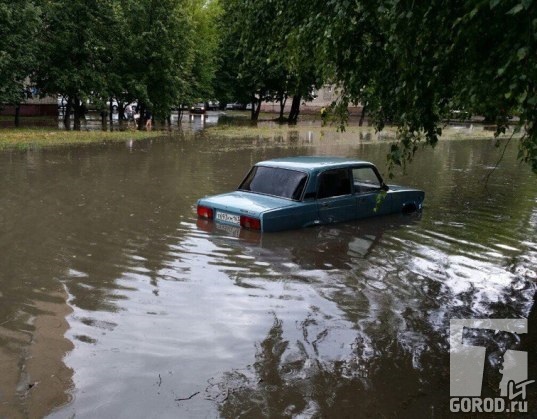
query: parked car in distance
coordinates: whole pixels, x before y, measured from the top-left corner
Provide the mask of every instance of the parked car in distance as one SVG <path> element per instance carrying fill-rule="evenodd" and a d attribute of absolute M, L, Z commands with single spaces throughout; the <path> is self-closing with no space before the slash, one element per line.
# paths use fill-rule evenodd
<path fill-rule="evenodd" d="M 215 111 L 219 109 L 220 105 L 220 102 L 216 100 L 212 100 L 214 101 L 208 101 L 207 104 L 207 110 L 211 111 Z"/>
<path fill-rule="evenodd" d="M 212 220 L 217 223 L 266 232 L 300 228 L 317 225 L 354 220 L 362 218 L 399 212 L 421 211 L 425 193 L 421 190 L 395 185 L 386 185 L 376 167 L 370 162 L 337 157 L 320 157 L 310 156 L 283 158 L 259 162 L 253 166 L 236 191 L 199 199 L 197 203 L 197 214 L 199 218 Z"/>
<path fill-rule="evenodd" d="M 225 107 L 226 110 L 242 110 L 246 109 L 246 106 L 243 104 L 238 102 L 234 102 L 232 103 L 227 103 Z"/>
<path fill-rule="evenodd" d="M 196 114 L 204 114 L 206 111 L 206 107 L 205 103 L 201 102 L 200 102 L 193 105 L 192 106 L 190 110 L 191 113 Z"/>

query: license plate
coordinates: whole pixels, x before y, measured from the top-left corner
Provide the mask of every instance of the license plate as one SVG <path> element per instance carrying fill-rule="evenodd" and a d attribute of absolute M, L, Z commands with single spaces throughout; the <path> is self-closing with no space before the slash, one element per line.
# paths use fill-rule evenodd
<path fill-rule="evenodd" d="M 240 217 L 239 215 L 235 215 L 223 212 L 217 212 L 216 215 L 215 220 L 220 221 L 228 223 L 235 225 L 240 225 Z"/>

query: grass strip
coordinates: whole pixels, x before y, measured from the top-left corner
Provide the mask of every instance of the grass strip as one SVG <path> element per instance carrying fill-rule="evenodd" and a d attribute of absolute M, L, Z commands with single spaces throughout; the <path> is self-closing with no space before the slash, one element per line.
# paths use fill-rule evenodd
<path fill-rule="evenodd" d="M 22 150 L 57 147 L 71 145 L 79 145 L 109 142 L 136 141 L 164 135 L 159 131 L 138 131 L 134 130 L 118 131 L 68 131 L 55 129 L 39 128 L 15 128 L 13 129 L 4 129 L 0 130 L 0 150 Z"/>

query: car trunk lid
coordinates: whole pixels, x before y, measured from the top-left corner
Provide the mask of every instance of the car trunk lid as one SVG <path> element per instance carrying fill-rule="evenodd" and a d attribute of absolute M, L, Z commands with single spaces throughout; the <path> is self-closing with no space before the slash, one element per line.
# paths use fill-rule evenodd
<path fill-rule="evenodd" d="M 287 199 L 259 194 L 249 192 L 237 191 L 214 196 L 207 198 L 200 199 L 198 205 L 208 206 L 218 211 L 223 211 L 235 214 L 252 216 L 259 218 L 263 212 L 271 210 L 295 205 L 295 202 Z"/>

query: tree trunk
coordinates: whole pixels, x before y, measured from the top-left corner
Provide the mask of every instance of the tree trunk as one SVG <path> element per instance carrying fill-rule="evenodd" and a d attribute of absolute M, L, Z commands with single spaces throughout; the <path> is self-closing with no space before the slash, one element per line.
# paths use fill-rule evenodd
<path fill-rule="evenodd" d="M 289 124 L 296 124 L 297 122 L 300 110 L 301 95 L 294 95 L 293 98 L 291 108 L 289 115 L 289 119 L 288 120 Z"/>
<path fill-rule="evenodd" d="M 19 127 L 20 125 L 20 103 L 16 105 L 15 112 L 15 127 Z"/>
<path fill-rule="evenodd" d="M 262 98 L 263 96 L 260 91 L 258 99 L 254 93 L 251 97 L 251 105 L 252 103 L 251 112 L 251 119 L 252 121 L 256 121 L 258 120 L 261 108 Z"/>
<path fill-rule="evenodd" d="M 64 126 L 66 130 L 70 130 L 70 121 L 72 105 L 72 101 L 71 97 L 68 97 L 67 102 L 65 105 L 64 112 L 64 117 L 63 122 L 64 120 Z"/>
<path fill-rule="evenodd" d="M 73 101 L 74 115 L 74 125 L 73 129 L 79 131 L 81 127 L 81 114 L 82 112 L 80 99 L 76 96 L 75 96 Z"/>
<path fill-rule="evenodd" d="M 367 104 L 364 104 L 362 108 L 362 110 L 359 122 L 359 126 L 363 126 L 363 122 L 364 122 L 366 112 Z"/>
<path fill-rule="evenodd" d="M 121 126 L 123 122 L 126 118 L 125 117 L 125 106 L 123 102 L 119 102 L 118 100 L 118 115 L 119 125 Z"/>
<path fill-rule="evenodd" d="M 138 130 L 143 130 L 145 127 L 145 104 L 141 103 L 143 104 L 139 104 L 138 108 L 139 114 L 140 115 L 138 121 Z"/>
<path fill-rule="evenodd" d="M 100 113 L 101 117 L 101 121 L 102 129 L 103 131 L 107 131 L 106 115 L 106 111 L 102 110 Z"/>
<path fill-rule="evenodd" d="M 109 116 L 110 130 L 112 130 L 113 118 L 113 99 L 111 96 L 109 99 Z"/>
<path fill-rule="evenodd" d="M 258 120 L 261 108 L 262 101 L 261 98 L 257 101 L 257 106 L 255 108 L 255 121 L 257 121 Z M 252 105 L 252 109 L 254 109 L 254 105 Z"/>
<path fill-rule="evenodd" d="M 280 104 L 279 121 L 282 122 L 283 122 L 284 118 L 284 112 L 287 99 L 287 95 L 283 95 L 283 93 L 280 98 Z"/>

